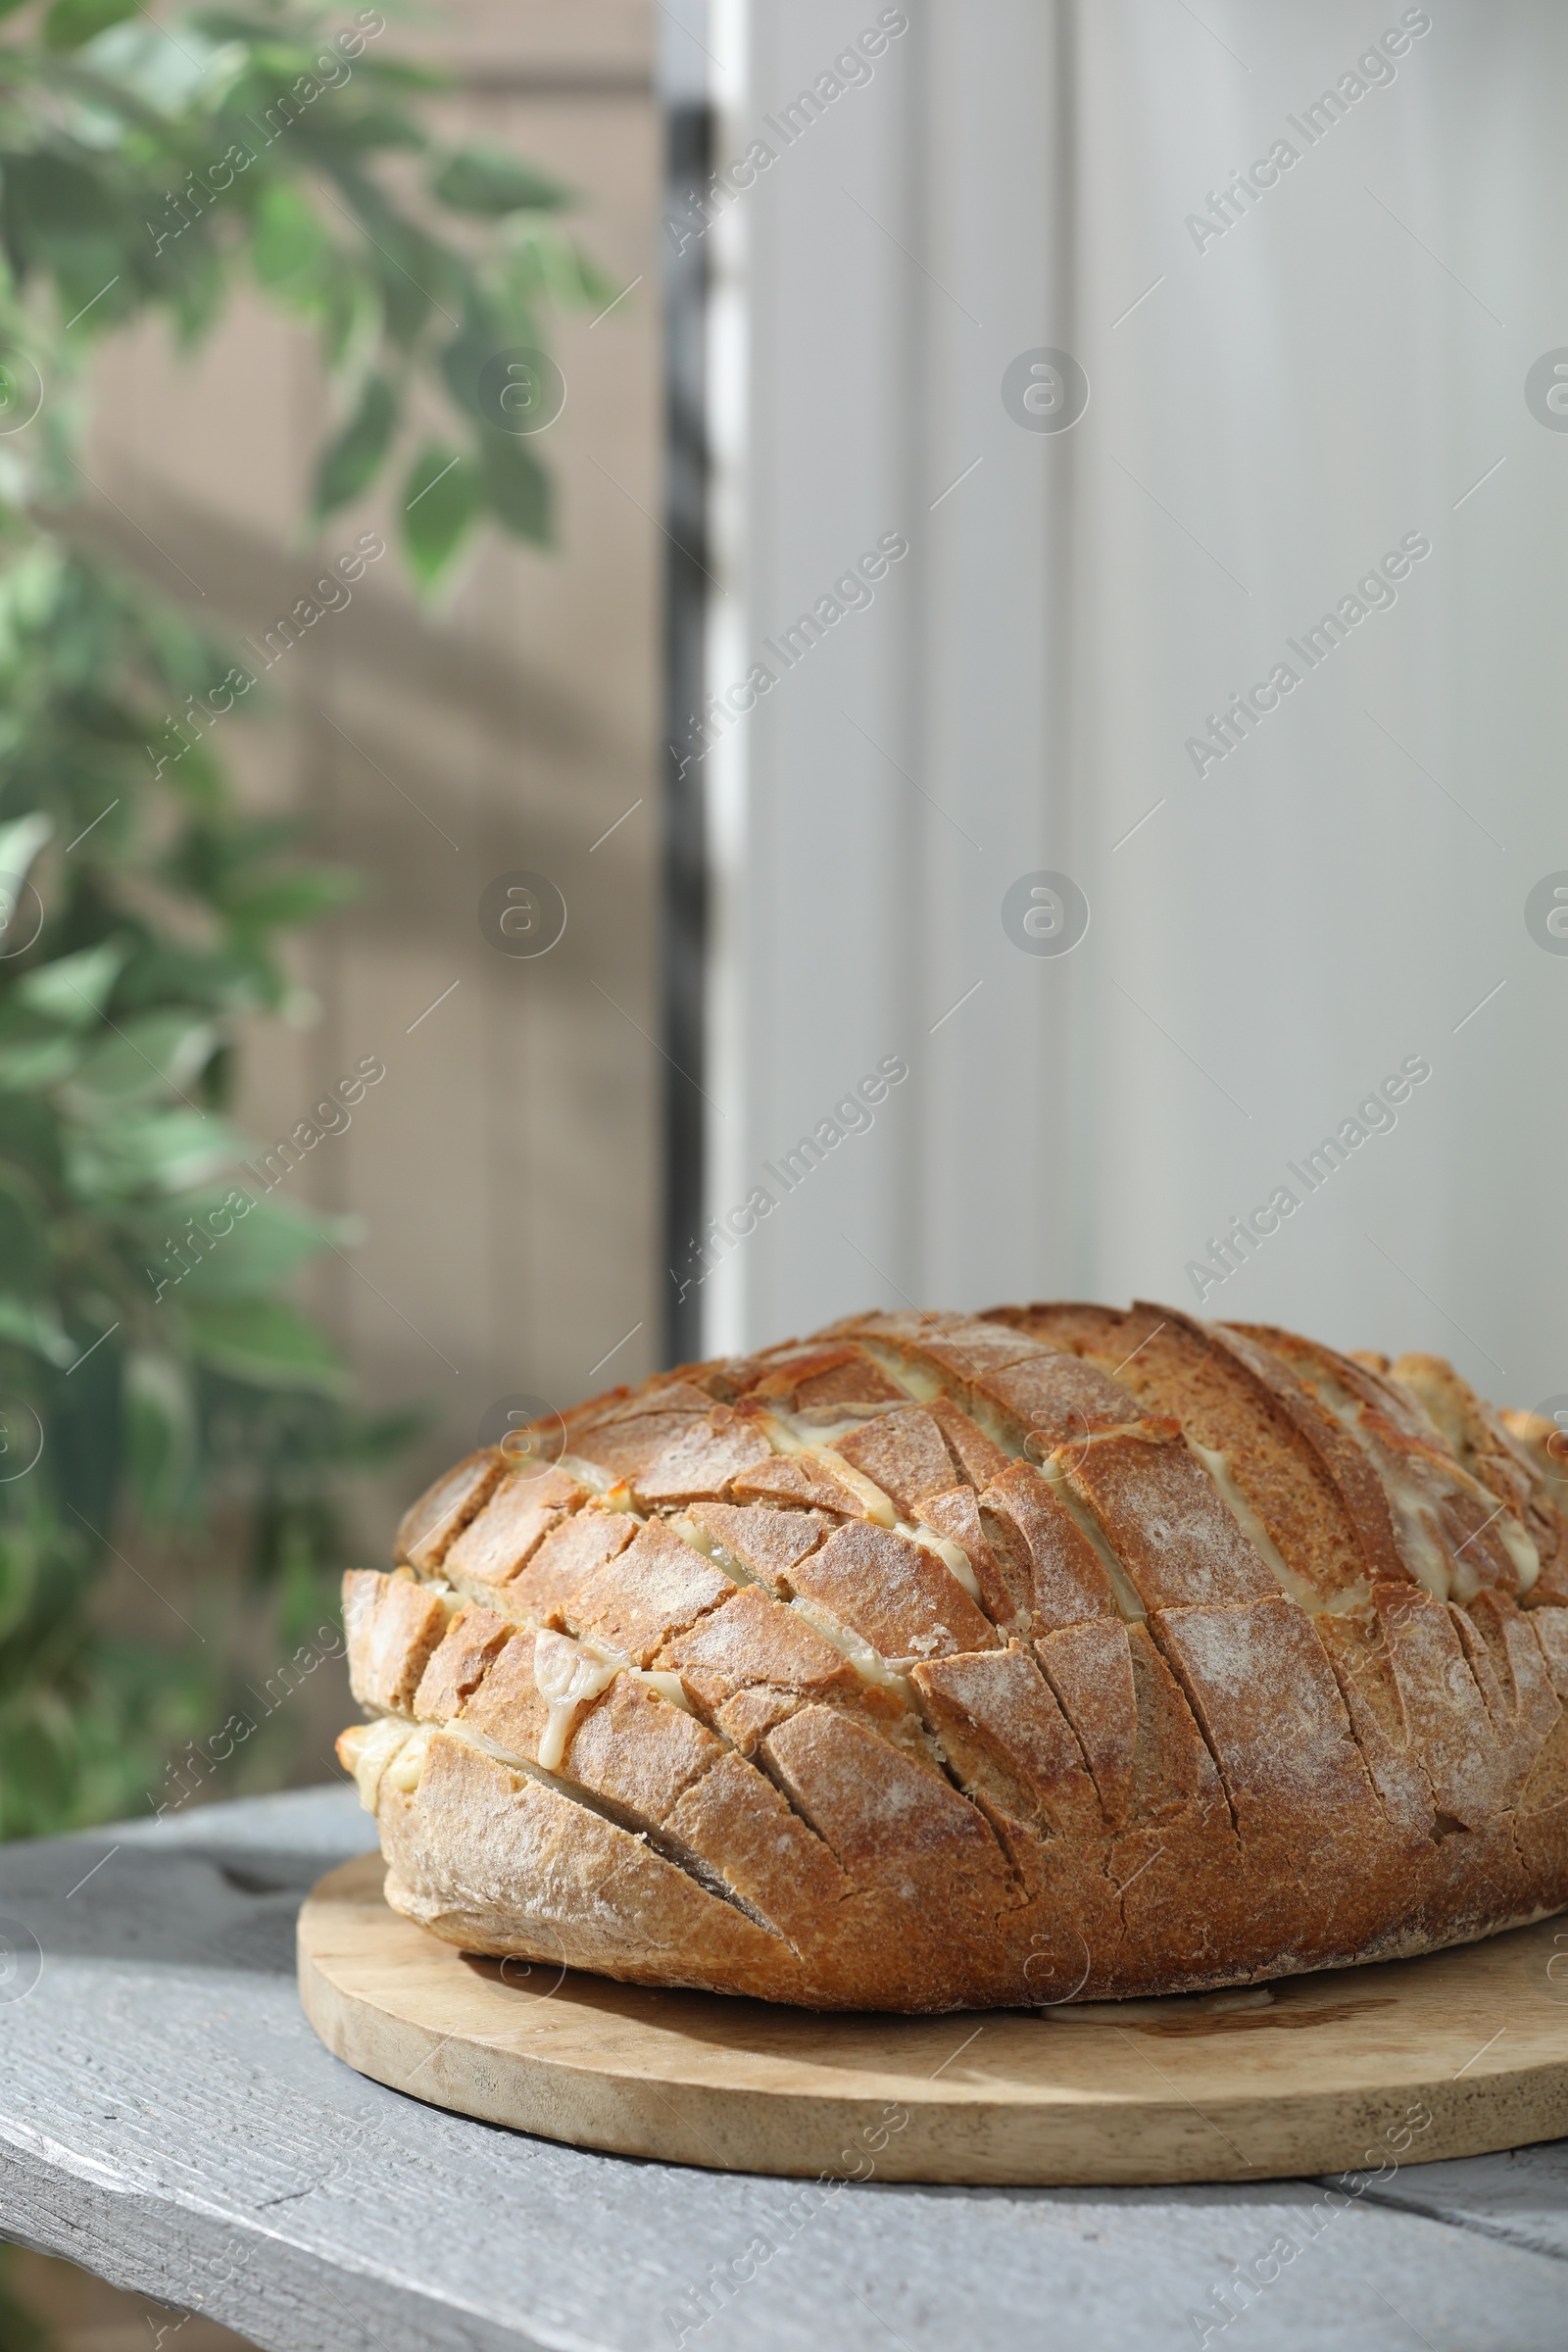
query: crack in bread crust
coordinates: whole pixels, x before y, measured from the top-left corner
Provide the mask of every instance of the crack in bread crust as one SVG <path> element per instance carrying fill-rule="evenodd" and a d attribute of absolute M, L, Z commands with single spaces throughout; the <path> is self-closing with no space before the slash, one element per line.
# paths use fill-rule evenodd
<path fill-rule="evenodd" d="M 1273 1328 L 1209 1326 L 1171 1308 L 1040 1305 L 962 1315 L 868 1314 L 753 1355 L 685 1366 L 569 1410 L 558 1461 L 471 1454 L 404 1515 L 394 1575 L 352 1571 L 343 1588 L 353 1691 L 370 1719 L 339 1743 L 379 1822 L 393 1902 L 449 1939 L 654 1984 L 694 1985 L 817 2006 L 922 2010 L 1193 1990 L 1462 1942 L 1568 1905 L 1568 1547 L 1551 1430 L 1485 1403 L 1439 1358 L 1343 1355 Z"/>

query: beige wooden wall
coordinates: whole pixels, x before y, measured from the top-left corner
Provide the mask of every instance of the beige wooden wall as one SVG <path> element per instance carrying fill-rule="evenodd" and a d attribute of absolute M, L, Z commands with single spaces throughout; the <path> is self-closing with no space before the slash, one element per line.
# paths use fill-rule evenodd
<path fill-rule="evenodd" d="M 258 803 L 318 815 L 322 846 L 368 877 L 364 902 L 318 931 L 298 956 L 301 1026 L 257 1031 L 246 1055 L 242 1119 L 263 1145 L 289 1129 L 360 1055 L 380 1056 L 388 1076 L 287 1182 L 305 1200 L 363 1219 L 363 1244 L 312 1276 L 315 1300 L 358 1370 L 368 1401 L 428 1400 L 438 1424 L 401 1485 L 469 1446 L 486 1405 L 515 1390 L 565 1402 L 616 1377 L 638 1378 L 657 1361 L 660 1062 L 657 954 L 661 416 L 656 248 L 662 141 L 651 81 L 652 0 L 447 0 L 418 40 L 460 77 L 443 115 L 454 131 L 512 146 L 583 192 L 579 232 L 616 287 L 643 282 L 596 326 L 575 315 L 551 337 L 569 388 L 564 414 L 540 443 L 559 486 L 561 552 L 547 556 L 492 536 L 438 612 L 421 612 L 391 556 L 272 670 L 273 715 L 216 736 Z M 302 528 L 312 458 L 329 416 L 307 339 L 246 302 L 195 365 L 180 364 L 152 332 L 105 350 L 90 465 L 102 522 L 150 579 L 236 636 L 261 633 L 368 524 L 395 536 L 386 501 L 337 514 L 312 540 Z M 538 961 L 510 961 L 481 939 L 475 906 L 489 878 L 515 866 L 543 869 L 564 894 L 570 914 L 562 944 Z"/>

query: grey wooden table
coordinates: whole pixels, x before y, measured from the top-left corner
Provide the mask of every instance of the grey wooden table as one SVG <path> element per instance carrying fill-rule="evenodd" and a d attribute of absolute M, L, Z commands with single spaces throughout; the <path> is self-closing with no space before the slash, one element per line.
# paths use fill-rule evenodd
<path fill-rule="evenodd" d="M 799 2184 L 587 2154 L 448 2115 L 364 2080 L 326 2054 L 300 2014 L 293 1979 L 293 1925 L 300 1898 L 322 1870 L 373 1840 L 350 1789 L 332 1788 L 224 1806 L 0 1853 L 0 2234 L 68 2257 L 118 2283 L 211 2316 L 278 2352 L 398 2352 L 422 2347 L 792 2352 L 797 2347 L 1019 2352 L 1185 2352 L 1202 2342 L 1244 2352 L 1559 2352 L 1568 2340 L 1568 2142 L 1486 2159 L 1399 2169 L 1337 2205 L 1312 2181 L 1150 2190 L 971 2190 L 845 2183 L 803 2205 Z"/>

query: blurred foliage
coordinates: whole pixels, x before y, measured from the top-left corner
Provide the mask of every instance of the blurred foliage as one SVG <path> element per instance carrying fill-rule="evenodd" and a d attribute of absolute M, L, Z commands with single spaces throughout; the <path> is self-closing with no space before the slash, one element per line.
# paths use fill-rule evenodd
<path fill-rule="evenodd" d="M 510 155 L 441 143 L 429 122 L 441 77 L 390 56 L 377 11 L 337 22 L 295 0 L 155 23 L 133 0 L 0 1 L 0 1836 L 43 1832 L 141 1806 L 172 1749 L 212 1725 L 228 1695 L 220 1627 L 186 1621 L 122 1545 L 169 1529 L 186 1545 L 242 1527 L 252 1571 L 277 1592 L 280 1639 L 319 1620 L 325 1575 L 342 1556 L 342 1479 L 396 1450 L 412 1424 L 358 1415 L 330 1343 L 288 1295 L 298 1268 L 354 1234 L 237 1172 L 250 1148 L 229 1122 L 240 1025 L 288 1009 L 282 940 L 352 895 L 353 876 L 309 860 L 299 827 L 244 813 L 213 754 L 212 724 L 251 683 L 218 639 L 98 556 L 74 528 L 87 364 L 107 334 L 162 311 L 181 345 L 198 343 L 246 281 L 316 333 L 341 420 L 317 468 L 316 521 L 388 481 L 416 580 L 430 588 L 484 518 L 538 543 L 551 534 L 550 482 L 529 445 L 485 417 L 478 378 L 490 359 L 541 346 L 546 309 L 611 296 L 559 223 L 565 191 Z M 92 1596 L 112 1557 L 145 1589 L 136 1640 L 105 1637 Z"/>
<path fill-rule="evenodd" d="M 48 2352 L 55 2339 L 40 2318 L 17 2296 L 11 2284 L 10 2276 L 14 2248 L 0 2243 L 0 2352 Z"/>

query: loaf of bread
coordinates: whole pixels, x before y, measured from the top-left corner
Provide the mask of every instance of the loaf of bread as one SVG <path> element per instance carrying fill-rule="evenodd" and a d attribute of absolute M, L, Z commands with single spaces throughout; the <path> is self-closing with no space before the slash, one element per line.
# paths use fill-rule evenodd
<path fill-rule="evenodd" d="M 622 1978 L 819 2006 L 919 2011 L 1180 1992 L 1408 1954 L 1480 1937 L 1568 1905 L 1568 1460 L 1552 1423 L 1488 1406 L 1438 1357 L 1344 1355 L 1275 1328 L 1213 1325 L 1143 1304 L 867 1315 L 746 1359 L 695 1364 L 597 1398 L 458 1465 L 408 1512 L 394 1573 L 351 1572 L 344 1584 L 353 1688 L 368 1718 L 338 1742 L 379 1826 L 391 1904 L 453 1943 Z"/>

